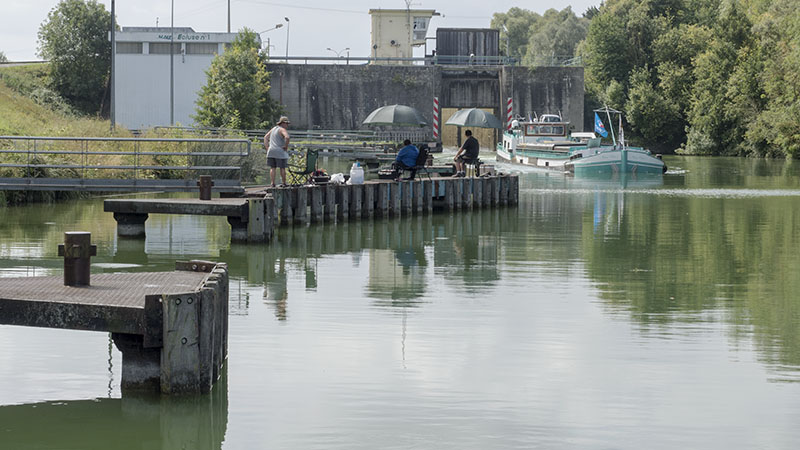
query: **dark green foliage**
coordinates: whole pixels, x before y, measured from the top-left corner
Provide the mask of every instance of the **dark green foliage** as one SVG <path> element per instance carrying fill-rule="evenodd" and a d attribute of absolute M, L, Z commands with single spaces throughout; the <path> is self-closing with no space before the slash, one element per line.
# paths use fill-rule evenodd
<path fill-rule="evenodd" d="M 561 59 L 572 57 L 578 44 L 585 36 L 589 21 L 585 18 L 576 16 L 569 6 L 561 11 L 550 9 L 541 15 L 528 10 L 514 7 L 506 13 L 495 13 L 490 26 L 501 31 L 501 41 L 500 46 L 504 53 L 523 61 L 527 65 L 549 65 L 553 57 Z"/>
<path fill-rule="evenodd" d="M 52 89 L 80 111 L 93 114 L 100 111 L 110 69 L 111 46 L 108 37 L 111 21 L 111 16 L 104 6 L 93 0 L 63 0 L 51 10 L 38 32 L 39 46 L 38 52 L 41 57 L 50 61 L 50 79 Z"/>
<path fill-rule="evenodd" d="M 269 96 L 270 76 L 266 69 L 266 55 L 260 51 L 256 33 L 245 28 L 239 34 L 229 50 L 215 58 L 207 71 L 208 79 L 207 85 L 202 88 L 198 98 L 195 119 L 204 126 L 238 129 L 261 129 L 273 124 L 280 114 L 280 106 Z"/>
<path fill-rule="evenodd" d="M 610 0 L 591 13 L 592 19 L 586 39 L 580 45 L 586 68 L 587 107 L 603 103 L 623 108 L 631 125 L 629 130 L 654 147 L 680 148 L 684 153 L 716 155 L 800 156 L 800 75 L 800 20 L 796 0 Z"/>

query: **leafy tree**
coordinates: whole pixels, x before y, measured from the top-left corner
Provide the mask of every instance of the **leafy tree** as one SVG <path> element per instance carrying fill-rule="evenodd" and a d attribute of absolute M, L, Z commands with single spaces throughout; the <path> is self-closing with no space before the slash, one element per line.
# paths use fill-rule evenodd
<path fill-rule="evenodd" d="M 108 37 L 111 21 L 111 16 L 104 6 L 95 0 L 63 0 L 50 11 L 38 32 L 38 53 L 41 57 L 50 61 L 50 75 L 52 88 L 79 110 L 89 113 L 95 113 L 100 110 L 110 69 L 111 46 Z"/>
<path fill-rule="evenodd" d="M 536 26 L 531 29 L 527 52 L 523 61 L 526 65 L 535 65 L 539 61 L 548 61 L 552 57 L 573 57 L 578 43 L 584 39 L 589 23 L 587 19 L 579 18 L 572 12 L 572 8 L 568 7 L 561 11 L 553 9 L 548 9 L 538 22 Z"/>
<path fill-rule="evenodd" d="M 520 61 L 527 53 L 531 30 L 538 23 L 541 18 L 540 14 L 521 8 L 513 7 L 506 13 L 494 13 L 491 23 L 491 28 L 499 29 L 501 42 L 500 47 L 505 50 L 506 55 L 518 58 Z"/>
<path fill-rule="evenodd" d="M 0 62 L 7 62 L 8 60 L 4 52 L 0 51 Z"/>
<path fill-rule="evenodd" d="M 214 58 L 210 67 L 206 72 L 208 79 L 206 86 L 202 88 L 197 101 L 196 115 L 192 117 L 200 124 L 211 127 L 222 127 L 238 129 L 254 129 L 263 128 L 274 122 L 280 114 L 282 108 L 269 96 L 270 74 L 266 69 L 267 55 L 260 51 L 260 44 L 254 31 L 244 28 L 238 35 L 228 50 Z"/>

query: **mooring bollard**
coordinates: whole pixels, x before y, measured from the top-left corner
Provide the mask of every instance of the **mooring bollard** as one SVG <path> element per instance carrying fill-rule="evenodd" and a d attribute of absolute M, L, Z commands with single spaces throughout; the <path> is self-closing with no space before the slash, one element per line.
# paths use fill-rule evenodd
<path fill-rule="evenodd" d="M 199 200 L 211 200 L 211 189 L 214 184 L 210 175 L 201 175 L 197 184 L 199 187 Z"/>
<path fill-rule="evenodd" d="M 64 232 L 64 244 L 59 244 L 58 249 L 58 255 L 64 257 L 64 286 L 90 286 L 90 256 L 96 256 L 96 245 L 91 244 L 91 232 Z"/>

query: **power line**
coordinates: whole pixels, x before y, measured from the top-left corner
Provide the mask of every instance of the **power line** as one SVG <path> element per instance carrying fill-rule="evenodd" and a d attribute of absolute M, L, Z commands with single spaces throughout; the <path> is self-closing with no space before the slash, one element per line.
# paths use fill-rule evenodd
<path fill-rule="evenodd" d="M 250 3 L 266 5 L 271 6 L 277 6 L 296 9 L 313 10 L 331 12 L 345 13 L 352 14 L 363 14 L 365 15 L 369 13 L 361 10 L 350 10 L 330 8 L 317 7 L 305 6 L 299 6 L 296 4 L 291 4 L 274 2 L 255 0 L 236 0 L 244 3 Z"/>

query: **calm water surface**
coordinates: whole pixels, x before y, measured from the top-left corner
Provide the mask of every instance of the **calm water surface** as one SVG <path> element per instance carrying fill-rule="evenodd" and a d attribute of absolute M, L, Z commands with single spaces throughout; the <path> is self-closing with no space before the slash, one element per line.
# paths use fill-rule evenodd
<path fill-rule="evenodd" d="M 147 223 L 147 240 L 117 240 L 112 215 L 102 212 L 102 199 L 2 209 L 0 225 L 0 277 L 60 274 L 61 263 L 56 250 L 65 230 L 90 230 L 99 250 L 91 265 L 94 272 L 170 270 L 176 259 L 201 258 L 228 262 L 231 273 L 230 350 L 226 373 L 211 396 L 190 400 L 121 397 L 119 387 L 121 356 L 106 334 L 0 326 L 0 449 L 37 449 L 474 448 L 671 448 L 796 448 L 800 432 L 800 165 L 780 161 L 667 157 L 670 172 L 660 179 L 580 180 L 553 173 L 522 172 L 520 207 L 396 220 L 360 222 L 279 230 L 272 245 L 231 245 L 225 218 L 152 215 Z"/>

